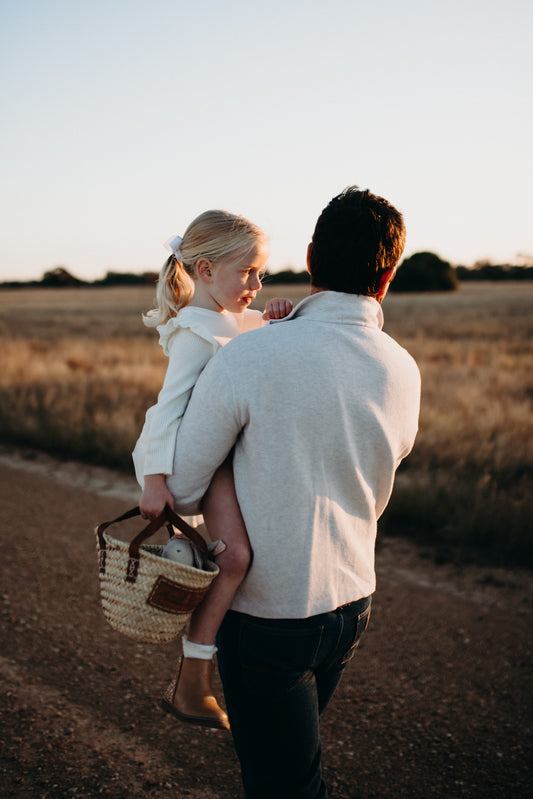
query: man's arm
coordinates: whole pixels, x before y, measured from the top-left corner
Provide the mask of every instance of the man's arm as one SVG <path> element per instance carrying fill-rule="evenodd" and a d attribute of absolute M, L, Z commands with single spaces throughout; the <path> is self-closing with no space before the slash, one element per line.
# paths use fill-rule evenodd
<path fill-rule="evenodd" d="M 232 449 L 245 423 L 235 404 L 231 376 L 225 364 L 223 349 L 207 364 L 194 389 L 177 434 L 175 452 L 173 473 L 167 480 L 167 484 L 175 499 L 176 510 L 184 514 L 193 514 L 198 512 L 200 503 L 216 470 L 224 461 Z"/>

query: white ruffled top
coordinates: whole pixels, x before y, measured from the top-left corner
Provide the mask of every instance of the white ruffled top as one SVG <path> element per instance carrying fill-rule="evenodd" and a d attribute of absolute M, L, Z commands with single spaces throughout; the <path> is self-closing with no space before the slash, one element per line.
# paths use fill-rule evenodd
<path fill-rule="evenodd" d="M 174 460 L 176 435 L 194 386 L 204 367 L 217 350 L 237 335 L 264 325 L 261 312 L 248 309 L 238 315 L 227 311 L 218 312 L 186 305 L 177 315 L 158 327 L 160 343 L 169 360 L 165 379 L 156 404 L 148 409 L 143 429 L 133 451 L 133 459 L 137 481 L 144 487 L 144 476 L 148 474 L 171 474 Z"/>

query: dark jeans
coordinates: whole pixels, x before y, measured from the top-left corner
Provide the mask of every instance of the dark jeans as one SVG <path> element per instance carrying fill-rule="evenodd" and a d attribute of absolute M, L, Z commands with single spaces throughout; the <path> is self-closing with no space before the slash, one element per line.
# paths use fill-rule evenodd
<path fill-rule="evenodd" d="M 245 795 L 250 799 L 326 799 L 327 790 L 321 775 L 320 715 L 333 695 L 347 662 L 353 657 L 360 638 L 367 626 L 370 616 L 371 596 L 338 608 L 334 611 L 305 619 L 263 619 L 231 611 L 227 613 L 216 640 L 219 650 L 217 659 L 236 750 L 240 761 Z"/>

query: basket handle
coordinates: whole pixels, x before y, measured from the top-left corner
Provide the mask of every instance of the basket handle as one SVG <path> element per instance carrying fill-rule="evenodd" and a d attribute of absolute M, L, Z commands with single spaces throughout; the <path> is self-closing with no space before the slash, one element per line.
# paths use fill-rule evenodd
<path fill-rule="evenodd" d="M 208 549 L 206 543 L 200 534 L 182 518 L 166 505 L 162 513 L 148 524 L 131 542 L 129 548 L 128 581 L 134 582 L 136 578 L 137 568 L 140 557 L 140 546 L 163 526 L 167 523 L 174 525 L 195 544 L 203 553 L 208 554 Z M 140 508 L 136 506 L 113 520 L 101 523 L 96 528 L 96 533 L 98 538 L 100 554 L 100 573 L 105 572 L 105 558 L 106 542 L 103 534 L 108 527 L 112 525 L 140 515 Z"/>

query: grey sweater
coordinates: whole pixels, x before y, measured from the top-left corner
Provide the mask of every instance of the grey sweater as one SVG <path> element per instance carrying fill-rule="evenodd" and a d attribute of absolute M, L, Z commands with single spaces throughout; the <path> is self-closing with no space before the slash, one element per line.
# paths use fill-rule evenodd
<path fill-rule="evenodd" d="M 321 613 L 371 594 L 375 589 L 374 555 L 377 521 L 390 499 L 396 467 L 412 448 L 417 431 L 420 397 L 420 374 L 412 357 L 382 330 L 382 307 L 372 298 L 327 291 L 305 298 L 286 319 L 237 337 L 215 355 L 200 376 L 179 429 L 173 475 L 167 480 L 181 513 L 194 513 L 215 471 L 235 444 L 234 467 L 236 490 L 254 554 L 253 565 L 234 598 L 233 609 L 256 616 L 272 618 L 302 618 Z"/>

